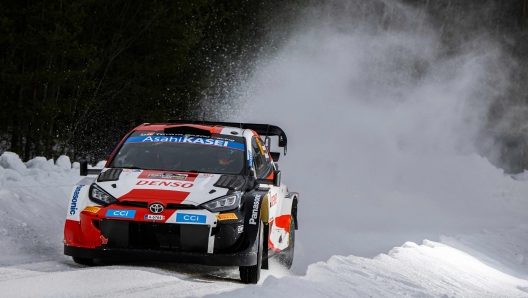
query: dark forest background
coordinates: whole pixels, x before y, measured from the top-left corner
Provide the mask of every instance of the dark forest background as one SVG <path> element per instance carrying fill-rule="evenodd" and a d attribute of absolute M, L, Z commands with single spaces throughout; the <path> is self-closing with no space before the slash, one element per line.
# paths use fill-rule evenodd
<path fill-rule="evenodd" d="M 233 102 L 225 98 L 238 78 L 250 76 L 254 65 L 261 57 L 272 54 L 287 38 L 289 30 L 304 10 L 327 6 L 337 1 L 313 0 L 111 0 L 0 0 L 0 152 L 13 151 L 26 161 L 36 156 L 57 157 L 64 153 L 74 160 L 88 156 L 96 160 L 106 158 L 120 138 L 135 125 L 145 122 L 162 122 L 168 119 L 202 118 L 205 105 L 222 104 L 234 109 Z M 490 107 L 488 130 L 502 137 L 523 143 L 528 130 L 526 125 L 528 96 L 528 0 L 404 0 L 403 3 L 425 9 L 439 28 L 446 44 L 455 52 L 472 33 L 485 32 L 502 41 L 505 49 L 517 62 L 512 73 L 513 87 Z M 382 0 L 371 6 L 382 16 L 387 8 Z M 218 120 L 218 115 L 205 115 L 210 120 Z M 503 118 L 513 119 L 505 128 Z"/>

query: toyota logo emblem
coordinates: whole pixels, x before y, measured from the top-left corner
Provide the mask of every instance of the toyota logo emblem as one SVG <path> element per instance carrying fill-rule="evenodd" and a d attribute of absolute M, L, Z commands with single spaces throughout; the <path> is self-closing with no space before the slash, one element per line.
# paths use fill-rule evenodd
<path fill-rule="evenodd" d="M 153 213 L 162 213 L 164 211 L 165 207 L 161 204 L 157 203 L 154 203 L 149 206 L 149 210 Z"/>

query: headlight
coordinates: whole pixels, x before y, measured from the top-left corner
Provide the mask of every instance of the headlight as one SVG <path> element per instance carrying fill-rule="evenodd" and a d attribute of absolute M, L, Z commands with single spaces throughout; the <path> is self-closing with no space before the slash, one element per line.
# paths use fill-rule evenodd
<path fill-rule="evenodd" d="M 95 184 L 92 184 L 89 191 L 89 199 L 94 202 L 96 203 L 104 206 L 118 202 L 115 198 L 106 192 L 101 188 Z"/>
<path fill-rule="evenodd" d="M 232 194 L 218 198 L 203 204 L 201 206 L 212 212 L 217 212 L 235 209 L 239 206 L 241 194 L 239 193 L 234 193 Z"/>

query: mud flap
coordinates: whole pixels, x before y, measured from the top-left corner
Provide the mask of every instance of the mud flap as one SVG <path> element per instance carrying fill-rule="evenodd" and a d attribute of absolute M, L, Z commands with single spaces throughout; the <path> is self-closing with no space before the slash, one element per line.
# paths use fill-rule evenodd
<path fill-rule="evenodd" d="M 260 228 L 260 217 L 262 205 L 265 197 L 269 193 L 269 188 L 259 188 L 245 194 L 243 198 L 245 215 L 244 220 L 244 231 L 246 234 L 249 241 L 249 247 L 254 247 L 255 250 L 258 250 L 258 235 Z M 268 250 L 268 237 L 269 231 L 268 224 L 264 222 L 264 235 L 263 244 L 262 261 L 263 263 L 262 268 L 267 269 Z"/>
<path fill-rule="evenodd" d="M 268 260 L 268 255 L 269 247 L 268 249 L 269 230 L 269 223 L 263 223 L 264 225 L 263 229 L 264 233 L 263 247 L 262 258 L 262 264 L 261 269 L 269 269 Z"/>

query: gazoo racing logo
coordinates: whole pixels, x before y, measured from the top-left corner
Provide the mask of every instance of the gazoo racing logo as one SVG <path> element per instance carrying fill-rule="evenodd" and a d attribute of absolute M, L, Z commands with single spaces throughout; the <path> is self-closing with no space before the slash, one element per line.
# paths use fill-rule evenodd
<path fill-rule="evenodd" d="M 84 185 L 78 185 L 73 194 L 73 197 L 71 201 L 70 211 L 70 215 L 75 215 L 76 211 L 79 208 L 76 208 L 77 198 L 78 200 L 79 193 L 81 189 Z"/>
<path fill-rule="evenodd" d="M 256 225 L 256 221 L 258 217 L 258 209 L 261 197 L 262 196 L 258 194 L 254 196 L 256 197 L 255 198 L 253 206 L 251 218 L 249 220 L 249 224 Z"/>

